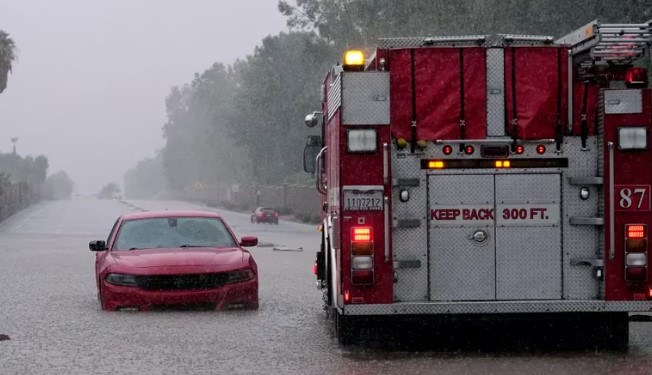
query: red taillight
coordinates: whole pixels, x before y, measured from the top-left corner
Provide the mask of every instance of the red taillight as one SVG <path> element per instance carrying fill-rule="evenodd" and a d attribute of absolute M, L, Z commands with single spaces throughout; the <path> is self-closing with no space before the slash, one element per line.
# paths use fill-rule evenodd
<path fill-rule="evenodd" d="M 372 241 L 372 228 L 370 227 L 353 227 L 352 230 L 352 241 L 357 242 L 367 242 Z"/>
<path fill-rule="evenodd" d="M 374 271 L 372 270 L 353 270 L 352 273 L 352 284 L 361 285 L 366 285 L 373 284 L 374 282 Z"/>
<path fill-rule="evenodd" d="M 351 227 L 351 283 L 358 285 L 366 285 L 373 284 L 374 280 L 373 231 L 372 227 Z"/>
<path fill-rule="evenodd" d="M 634 282 L 642 282 L 646 281 L 647 277 L 647 267 L 627 267 L 626 269 L 626 273 L 625 277 L 627 281 Z"/>
<path fill-rule="evenodd" d="M 629 239 L 640 239 L 645 238 L 647 237 L 646 228 L 647 230 L 646 225 L 634 224 L 630 224 L 626 225 L 626 238 Z"/>
<path fill-rule="evenodd" d="M 629 282 L 643 282 L 647 280 L 648 272 L 648 257 L 647 252 L 648 248 L 647 243 L 647 225 L 643 224 L 625 224 L 625 280 Z"/>
<path fill-rule="evenodd" d="M 546 151 L 546 147 L 543 145 L 538 145 L 536 149 L 537 153 L 540 154 L 544 154 Z"/>
<path fill-rule="evenodd" d="M 317 275 L 317 263 L 315 263 L 314 265 L 313 263 L 312 271 L 314 275 Z"/>
<path fill-rule="evenodd" d="M 453 148 L 451 146 L 447 145 L 443 147 L 443 150 L 442 150 L 445 155 L 449 155 L 452 154 L 453 150 Z"/>
<path fill-rule="evenodd" d="M 524 146 L 520 145 L 517 145 L 515 149 L 515 153 L 518 154 L 523 154 L 524 152 Z"/>
<path fill-rule="evenodd" d="M 465 148 L 465 154 L 470 155 L 472 155 L 474 152 L 474 147 L 470 145 L 467 145 Z"/>
<path fill-rule="evenodd" d="M 625 74 L 625 83 L 627 88 L 647 88 L 648 84 L 648 73 L 647 69 L 639 67 L 634 67 L 627 70 Z"/>

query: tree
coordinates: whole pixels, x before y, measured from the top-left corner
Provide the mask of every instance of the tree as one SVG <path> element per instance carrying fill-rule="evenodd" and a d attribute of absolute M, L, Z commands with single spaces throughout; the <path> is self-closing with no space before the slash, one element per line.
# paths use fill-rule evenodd
<path fill-rule="evenodd" d="M 261 46 L 257 47 L 252 55 L 236 67 L 239 78 L 239 83 L 234 100 L 229 123 L 232 135 L 239 146 L 246 151 L 253 180 L 262 184 L 280 184 L 287 177 L 302 170 L 302 152 L 308 130 L 301 122 L 306 113 L 319 109 L 319 86 L 324 73 L 334 59 L 333 49 L 315 34 L 310 32 L 272 35 L 264 39 Z"/>
<path fill-rule="evenodd" d="M 161 154 L 160 153 L 153 158 L 147 158 L 141 161 L 132 169 L 126 172 L 124 177 L 125 187 L 125 197 L 131 199 L 148 199 L 167 192 L 167 182 Z"/>
<path fill-rule="evenodd" d="M 44 194 L 46 198 L 51 199 L 65 199 L 70 198 L 74 189 L 74 183 L 65 171 L 60 171 L 50 176 L 46 179 L 44 186 Z"/>
<path fill-rule="evenodd" d="M 16 49 L 15 42 L 9 36 L 9 34 L 4 31 L 0 30 L 0 94 L 6 89 L 7 85 L 8 78 L 8 74 L 12 69 L 12 65 L 16 57 Z"/>
<path fill-rule="evenodd" d="M 597 18 L 604 22 L 642 22 L 652 18 L 652 3 L 647 0 L 579 0 L 570 2 L 565 0 L 444 0 L 412 0 L 408 3 L 391 0 L 296 0 L 296 5 L 292 5 L 287 1 L 281 0 L 278 7 L 280 12 L 288 17 L 287 25 L 294 30 L 316 30 L 320 36 L 341 48 L 350 45 L 369 46 L 375 44 L 376 37 L 511 33 L 516 34 L 540 34 L 561 36 Z"/>

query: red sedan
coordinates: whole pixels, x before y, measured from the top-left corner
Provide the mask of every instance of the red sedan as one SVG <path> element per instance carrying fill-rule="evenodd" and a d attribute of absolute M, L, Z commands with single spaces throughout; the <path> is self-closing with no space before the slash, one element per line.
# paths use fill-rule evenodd
<path fill-rule="evenodd" d="M 89 249 L 96 252 L 95 272 L 99 299 L 103 310 L 146 310 L 169 307 L 210 306 L 218 310 L 236 308 L 258 309 L 258 275 L 257 266 L 251 254 L 242 247 L 257 246 L 257 237 L 244 236 L 239 242 L 230 228 L 218 214 L 209 212 L 162 211 L 125 214 L 117 219 L 107 241 L 100 240 L 89 242 Z"/>

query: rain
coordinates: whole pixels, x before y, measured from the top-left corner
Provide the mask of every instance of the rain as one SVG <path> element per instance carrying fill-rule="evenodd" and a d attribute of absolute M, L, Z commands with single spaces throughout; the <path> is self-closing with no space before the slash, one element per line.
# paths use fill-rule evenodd
<path fill-rule="evenodd" d="M 649 1 L 365 0 L 138 1 L 0 0 L 0 363 L 5 374 L 104 373 L 322 373 L 367 374 L 647 373 L 652 366 L 652 291 L 647 232 L 652 220 L 650 159 L 652 7 Z M 115 246 L 121 229 L 151 216 L 161 221 L 170 240 L 164 246 L 156 233 L 130 233 L 137 245 Z M 149 294 L 139 282 L 161 276 L 134 266 L 135 277 L 116 270 L 127 259 L 137 265 L 156 259 L 171 289 Z M 193 303 L 203 290 L 165 267 L 183 267 L 218 285 L 207 303 Z M 138 303 L 104 302 L 113 279 L 144 297 Z M 246 282 L 256 296 L 237 299 L 234 285 Z M 205 223 L 192 229 L 177 230 L 178 223 Z M 145 301 L 149 298 L 175 301 L 168 306 Z M 247 269 L 229 269 L 237 257 Z M 220 241 L 213 240 L 212 228 L 219 228 Z M 344 53 L 354 50 L 359 61 Z"/>

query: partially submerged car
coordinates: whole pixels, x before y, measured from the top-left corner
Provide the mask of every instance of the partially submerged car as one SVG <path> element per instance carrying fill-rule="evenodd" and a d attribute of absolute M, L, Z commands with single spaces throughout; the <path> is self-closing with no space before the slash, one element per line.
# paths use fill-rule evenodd
<path fill-rule="evenodd" d="M 279 216 L 279 211 L 273 208 L 263 207 L 257 207 L 251 215 L 250 219 L 252 223 L 267 223 L 278 224 Z"/>
<path fill-rule="evenodd" d="M 257 309 L 259 305 L 258 296 L 258 270 L 252 255 L 242 247 L 257 246 L 257 237 L 245 236 L 239 242 L 232 230 L 218 214 L 209 212 L 171 211 L 127 213 L 118 218 L 107 240 L 90 241 L 89 250 L 96 252 L 95 275 L 101 307 L 105 310 L 148 310 L 179 306 L 208 305 L 218 310 L 234 308 Z"/>

